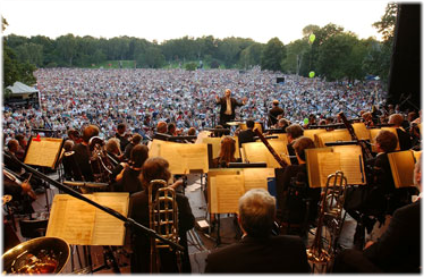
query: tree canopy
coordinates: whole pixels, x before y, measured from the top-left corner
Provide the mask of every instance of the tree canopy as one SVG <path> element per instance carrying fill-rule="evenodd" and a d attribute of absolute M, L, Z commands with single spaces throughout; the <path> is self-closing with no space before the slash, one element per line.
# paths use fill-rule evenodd
<path fill-rule="evenodd" d="M 265 44 L 257 42 L 249 38 L 231 37 L 220 39 L 216 38 L 211 35 L 195 38 L 187 36 L 180 38 L 168 40 L 161 43 L 140 38 L 124 36 L 107 39 L 88 36 L 81 37 L 68 34 L 53 39 L 43 36 L 35 36 L 28 38 L 12 34 L 4 37 L 5 53 L 5 66 L 12 77 L 25 64 L 38 67 L 83 67 L 104 66 L 115 61 L 126 61 L 126 65 L 144 68 L 178 67 L 184 68 L 188 63 L 203 64 L 205 68 L 241 68 L 245 69 L 261 65 L 261 69 L 308 76 L 310 71 L 314 71 L 316 76 L 328 80 L 363 80 L 367 74 L 379 75 L 383 81 L 387 80 L 388 76 L 395 22 L 397 17 L 397 4 L 388 4 L 384 14 L 381 19 L 373 24 L 383 36 L 382 42 L 372 38 L 360 39 L 354 34 L 335 24 L 330 23 L 322 27 L 315 25 L 308 25 L 303 28 L 301 38 L 285 45 L 276 37 L 272 39 Z M 7 27 L 7 21 L 3 18 L 3 28 Z M 313 41 L 309 39 L 312 34 L 316 37 Z M 13 80 L 8 75 L 4 80 Z"/>

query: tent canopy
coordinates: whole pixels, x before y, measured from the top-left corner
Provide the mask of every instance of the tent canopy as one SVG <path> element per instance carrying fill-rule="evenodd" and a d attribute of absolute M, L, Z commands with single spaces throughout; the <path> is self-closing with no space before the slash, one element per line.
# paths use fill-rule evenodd
<path fill-rule="evenodd" d="M 40 92 L 37 89 L 30 87 L 18 81 L 14 83 L 13 86 L 8 86 L 7 89 L 8 89 L 12 92 L 11 96 L 27 95 L 29 94 L 36 93 Z"/>

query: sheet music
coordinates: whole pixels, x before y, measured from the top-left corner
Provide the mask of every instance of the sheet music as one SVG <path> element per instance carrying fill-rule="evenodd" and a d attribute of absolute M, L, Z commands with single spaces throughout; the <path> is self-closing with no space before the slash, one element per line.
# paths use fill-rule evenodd
<path fill-rule="evenodd" d="M 403 151 L 389 153 L 388 156 L 389 160 L 394 181 L 396 188 L 407 187 L 415 186 L 413 182 L 414 176 L 414 171 L 415 165 L 414 156 L 411 150 Z"/>
<path fill-rule="evenodd" d="M 319 143 L 320 147 L 326 147 L 326 144 L 324 143 L 330 142 L 347 141 L 351 141 L 352 139 L 348 131 L 346 130 L 335 130 L 329 132 L 317 134 L 316 136 Z"/>
<path fill-rule="evenodd" d="M 309 130 L 304 130 L 304 136 L 308 137 L 314 141 L 315 139 L 315 134 L 318 134 L 328 132 L 324 129 L 307 129 Z"/>
<path fill-rule="evenodd" d="M 370 132 L 367 128 L 365 124 L 362 122 L 360 123 L 353 123 L 352 126 L 358 139 L 361 140 L 370 140 Z"/>
<path fill-rule="evenodd" d="M 162 144 L 161 147 L 160 156 L 164 158 L 169 162 L 170 166 L 170 170 L 172 174 L 188 174 L 192 170 L 203 170 L 204 173 L 208 172 L 208 152 L 206 144 L 192 144 L 172 143 Z"/>
<path fill-rule="evenodd" d="M 236 213 L 238 210 L 238 203 L 239 199 L 244 193 L 244 179 L 243 175 L 219 175 L 210 178 L 211 194 L 211 213 Z"/>
<path fill-rule="evenodd" d="M 360 146 L 356 145 L 350 145 L 346 146 L 341 146 L 333 147 L 333 151 L 340 153 L 340 158 L 341 170 L 344 174 L 347 179 L 347 184 L 354 185 L 358 185 L 366 183 L 365 179 L 363 157 L 362 150 Z"/>
<path fill-rule="evenodd" d="M 103 211 L 96 209 L 96 218 L 93 232 L 93 236 L 92 245 L 123 245 L 125 238 L 125 228 L 124 223 L 120 220 L 110 215 Z M 129 194 L 127 193 L 95 193 L 95 202 L 112 209 L 118 212 L 122 215 L 127 216 L 128 212 Z"/>
<path fill-rule="evenodd" d="M 40 138 L 40 141 L 34 140 L 34 139 L 30 142 L 25 159 L 24 163 L 30 165 L 34 165 L 47 167 L 54 168 L 56 162 L 59 156 L 60 149 L 62 145 L 62 139 L 52 138 Z"/>
<path fill-rule="evenodd" d="M 91 245 L 93 234 L 93 228 L 95 220 L 95 210 L 91 205 L 68 195 L 56 195 L 53 202 L 53 206 L 49 220 L 48 228 L 46 236 L 53 236 L 61 238 L 65 240 L 70 244 L 81 245 Z M 90 195 L 86 196 L 90 199 L 94 198 Z M 55 205 L 58 205 L 58 210 L 55 209 Z"/>
<path fill-rule="evenodd" d="M 208 137 L 204 138 L 203 137 L 202 143 L 209 144 L 213 145 L 212 146 L 212 157 L 213 159 L 219 157 L 219 155 L 221 147 L 221 138 L 213 137 L 214 138 Z"/>
<path fill-rule="evenodd" d="M 322 153 L 318 153 L 318 159 L 320 162 L 319 171 L 320 181 L 321 187 L 325 187 L 327 182 L 327 177 L 332 174 L 335 174 L 336 171 L 341 170 L 340 157 L 340 153 L 330 152 L 320 152 Z"/>
<path fill-rule="evenodd" d="M 62 194 L 56 195 L 53 201 L 51 213 L 46 234 L 46 236 L 51 236 L 63 238 L 70 244 L 81 245 L 123 245 L 125 236 L 125 228 L 122 222 L 89 204 L 83 201 L 77 199 L 69 195 Z M 126 217 L 128 212 L 129 193 L 96 193 L 94 194 L 85 194 L 86 197 L 111 208 L 117 211 Z"/>
<path fill-rule="evenodd" d="M 275 175 L 274 168 L 247 168 L 243 169 L 244 176 L 244 180 L 245 192 L 256 188 L 262 188 L 266 190 L 268 190 L 268 178 L 272 178 L 276 176 Z"/>
<path fill-rule="evenodd" d="M 247 160 L 251 163 L 258 162 L 268 162 L 268 157 L 266 154 L 266 150 L 268 153 L 268 150 L 264 145 L 262 142 L 249 142 L 251 143 L 246 143 L 242 144 L 244 151 L 246 159 Z"/>

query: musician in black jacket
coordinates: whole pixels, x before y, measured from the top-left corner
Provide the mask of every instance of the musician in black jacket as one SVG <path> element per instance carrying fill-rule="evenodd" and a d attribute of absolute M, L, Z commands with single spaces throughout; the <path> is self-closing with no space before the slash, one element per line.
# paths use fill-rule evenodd
<path fill-rule="evenodd" d="M 283 109 L 279 107 L 279 101 L 277 100 L 273 100 L 273 107 L 269 112 L 269 122 L 268 120 L 269 127 L 273 126 L 274 125 L 278 122 L 278 117 L 281 116 L 279 115 L 284 116 L 284 111 Z"/>
<path fill-rule="evenodd" d="M 89 181 L 94 181 L 93 171 L 89 162 L 91 155 L 89 147 L 89 142 L 91 138 L 99 134 L 99 128 L 95 125 L 89 125 L 84 128 L 83 133 L 83 142 L 79 143 L 74 146 L 73 151 L 75 151 L 75 160 L 81 172 L 82 176 L 74 176 L 75 180 L 82 181 L 82 177 L 86 181 L 91 182 Z"/>
<path fill-rule="evenodd" d="M 298 159 L 294 158 L 296 154 L 295 153 L 295 149 L 294 151 L 293 145 L 295 142 L 295 140 L 304 135 L 304 130 L 302 126 L 298 124 L 292 124 L 286 128 L 287 137 L 288 141 L 287 150 L 288 148 L 288 154 L 291 158 L 291 164 L 293 165 L 297 165 L 298 163 Z"/>
<path fill-rule="evenodd" d="M 216 100 L 216 104 L 220 104 L 220 125 L 224 126 L 228 126 L 227 123 L 235 120 L 235 111 L 236 107 L 242 106 L 246 104 L 246 99 L 242 99 L 244 100 L 242 102 L 238 102 L 236 99 L 231 97 L 231 92 L 228 88 L 225 92 L 225 96 L 221 98 L 217 95 Z"/>
<path fill-rule="evenodd" d="M 412 140 L 410 135 L 402 126 L 402 125 L 404 121 L 404 117 L 400 114 L 391 114 L 389 118 L 389 124 L 394 124 L 394 127 L 398 128 L 397 129 L 397 134 L 401 152 L 402 151 L 411 149 L 412 145 Z"/>
<path fill-rule="evenodd" d="M 316 218 L 318 209 L 317 210 L 321 189 L 319 188 L 309 188 L 307 171 L 305 150 L 315 148 L 314 142 L 309 137 L 301 137 L 295 140 L 293 145 L 296 155 L 298 161 L 298 165 L 293 165 L 286 167 L 283 176 L 283 182 L 278 183 L 276 189 L 279 208 L 282 212 L 281 216 L 283 221 L 293 223 L 300 223 L 304 221 L 307 212 L 308 212 L 308 220 L 312 221 Z M 309 210 L 307 211 L 306 199 L 310 200 Z"/>
<path fill-rule="evenodd" d="M 377 242 L 368 242 L 363 252 L 356 250 L 346 250 L 339 255 L 335 261 L 334 270 L 335 273 L 355 273 L 359 272 L 366 273 L 378 272 L 385 273 L 420 273 L 421 263 L 421 199 L 413 203 L 396 210 L 390 222 L 389 226 Z M 414 182 L 419 191 L 421 191 L 421 159 L 416 164 L 414 174 Z"/>
<path fill-rule="evenodd" d="M 150 158 L 143 164 L 141 179 L 144 190 L 131 195 L 129 211 L 130 217 L 144 226 L 149 227 L 149 210 L 148 187 L 151 181 L 155 179 L 169 180 L 171 176 L 168 161 L 160 157 Z M 195 221 L 188 199 L 183 193 L 176 192 L 176 198 L 178 209 L 178 224 L 180 241 L 179 242 L 185 249 L 182 260 L 182 270 L 185 274 L 191 272 L 190 264 L 187 247 L 187 241 L 186 232 L 194 227 Z M 150 239 L 145 235 L 132 232 L 132 240 L 133 254 L 131 260 L 131 273 L 145 273 L 149 272 L 150 258 Z M 160 272 L 177 273 L 178 271 L 175 252 L 167 249 L 160 250 L 161 267 Z M 184 183 L 180 180 L 169 186 L 175 189 Z M 154 187 L 153 194 L 157 193 Z"/>
<path fill-rule="evenodd" d="M 292 273 L 306 273 L 310 272 L 310 267 L 307 261 L 305 246 L 300 238 L 295 236 L 272 236 L 271 232 L 275 216 L 276 208 L 275 198 L 270 195 L 265 189 L 252 189 L 239 199 L 239 215 L 238 222 L 243 234 L 241 241 L 220 249 L 209 254 L 207 258 L 206 273 Z"/>
<path fill-rule="evenodd" d="M 243 146 L 241 145 L 244 143 L 251 142 L 255 142 L 254 138 L 255 134 L 253 130 L 255 125 L 255 122 L 251 119 L 250 119 L 246 121 L 247 130 L 241 131 L 238 135 L 239 148 Z"/>

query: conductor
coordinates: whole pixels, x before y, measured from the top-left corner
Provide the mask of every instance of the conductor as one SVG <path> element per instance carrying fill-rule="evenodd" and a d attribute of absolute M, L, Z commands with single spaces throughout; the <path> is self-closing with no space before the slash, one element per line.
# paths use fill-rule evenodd
<path fill-rule="evenodd" d="M 216 98 L 216 104 L 220 104 L 220 125 L 225 126 L 229 122 L 234 121 L 235 117 L 235 109 L 236 107 L 245 105 L 246 101 L 245 97 L 242 101 L 242 103 L 238 102 L 235 98 L 230 97 L 231 93 L 230 89 L 226 89 L 225 94 L 225 96 L 221 98 L 218 95 Z"/>

